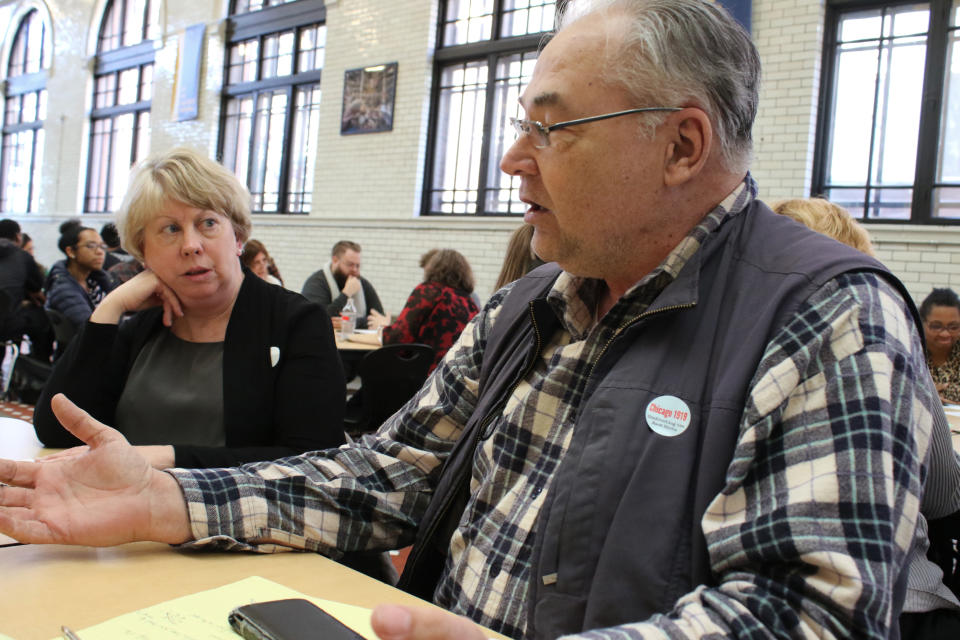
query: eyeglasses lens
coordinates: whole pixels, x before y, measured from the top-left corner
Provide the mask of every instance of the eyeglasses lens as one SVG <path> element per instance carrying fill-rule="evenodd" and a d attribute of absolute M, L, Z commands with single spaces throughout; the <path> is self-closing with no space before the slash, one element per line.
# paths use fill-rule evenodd
<path fill-rule="evenodd" d="M 945 325 L 938 323 L 931 323 L 926 326 L 933 333 L 939 333 L 945 331 L 952 333 L 960 332 L 960 324 L 953 324 Z"/>

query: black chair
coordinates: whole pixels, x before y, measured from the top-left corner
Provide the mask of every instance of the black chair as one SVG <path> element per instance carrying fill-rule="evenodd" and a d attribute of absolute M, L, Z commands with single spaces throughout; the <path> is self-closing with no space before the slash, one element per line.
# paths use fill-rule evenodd
<path fill-rule="evenodd" d="M 928 549 L 928 558 L 942 569 L 944 574 L 943 581 L 957 597 L 960 597 L 960 510 L 947 517 L 928 521 L 928 530 L 930 545 Z"/>
<path fill-rule="evenodd" d="M 434 358 L 434 349 L 423 343 L 388 345 L 368 353 L 360 363 L 361 390 L 354 396 L 360 400 L 348 403 L 345 419 L 345 429 L 348 434 L 356 435 L 375 431 L 388 418 L 407 402 L 422 387 Z"/>
<path fill-rule="evenodd" d="M 77 329 L 69 319 L 62 313 L 54 309 L 46 308 L 45 311 L 53 329 L 56 343 L 56 348 L 54 352 L 54 361 L 62 355 L 68 345 L 77 333 Z"/>

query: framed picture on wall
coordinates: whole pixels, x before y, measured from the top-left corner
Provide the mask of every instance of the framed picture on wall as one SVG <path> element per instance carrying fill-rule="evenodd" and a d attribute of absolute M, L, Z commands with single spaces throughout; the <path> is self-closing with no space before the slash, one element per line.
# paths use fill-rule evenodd
<path fill-rule="evenodd" d="M 347 135 L 390 131 L 393 127 L 394 106 L 398 63 L 395 62 L 345 71 L 341 125 L 341 135 Z"/>

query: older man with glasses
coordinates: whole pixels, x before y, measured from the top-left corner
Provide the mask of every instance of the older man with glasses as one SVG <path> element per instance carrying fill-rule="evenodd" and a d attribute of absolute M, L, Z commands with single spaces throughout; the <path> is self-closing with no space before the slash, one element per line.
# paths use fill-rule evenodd
<path fill-rule="evenodd" d="M 381 638 L 484 638 L 474 621 L 513 638 L 548 638 L 585 632 L 592 638 L 733 637 L 890 637 L 901 606 L 921 489 L 922 467 L 939 402 L 927 375 L 913 309 L 902 286 L 879 263 L 773 213 L 756 198 L 757 186 L 748 173 L 760 61 L 747 33 L 714 3 L 700 0 L 600 0 L 572 3 L 555 38 L 545 47 L 520 101 L 519 137 L 502 159 L 502 170 L 518 178 L 536 254 L 551 262 L 497 293 L 465 330 L 418 395 L 374 435 L 341 449 L 238 470 L 147 472 L 112 433 L 60 398 L 56 407 L 65 424 L 94 445 L 83 466 L 2 463 L 0 478 L 25 486 L 0 492 L 0 531 L 30 541 L 115 542 L 141 538 L 251 550 L 275 544 L 328 552 L 400 547 L 416 541 L 400 585 L 458 614 L 394 607 L 376 609 L 372 624 Z M 84 520 L 69 520 L 67 505 L 18 511 L 108 463 L 118 473 L 113 500 L 83 496 Z M 94 514 L 126 513 L 122 526 L 106 527 Z"/>

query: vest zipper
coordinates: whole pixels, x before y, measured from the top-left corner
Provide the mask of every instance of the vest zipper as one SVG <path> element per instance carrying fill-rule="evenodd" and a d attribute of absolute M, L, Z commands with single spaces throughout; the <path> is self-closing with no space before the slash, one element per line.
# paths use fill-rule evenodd
<path fill-rule="evenodd" d="M 589 372 L 586 379 L 584 389 L 591 378 L 596 365 L 605 353 L 614 340 L 625 330 L 636 323 L 645 318 L 669 311 L 694 307 L 696 303 L 689 303 L 680 305 L 674 305 L 657 309 L 653 311 L 646 311 L 626 321 L 617 328 L 614 333 L 606 342 L 600 352 L 591 364 Z M 557 574 L 553 573 L 542 577 L 543 583 L 548 586 L 555 583 Z"/>
<path fill-rule="evenodd" d="M 536 348 L 530 364 L 514 382 L 508 393 L 504 395 L 502 400 L 489 411 L 477 430 L 478 436 L 472 444 L 472 450 L 476 449 L 477 444 L 490 423 L 502 410 L 519 385 L 527 376 L 533 368 L 542 349 L 542 340 L 533 310 L 533 301 L 529 301 L 528 306 L 531 322 L 536 338 Z M 453 492 L 438 511 L 436 516 L 430 524 L 428 531 L 424 537 L 425 541 L 433 538 L 437 529 L 446 518 L 448 512 L 457 494 Z M 472 468 L 466 471 L 472 474 Z M 414 557 L 409 560 L 416 560 Z"/>
<path fill-rule="evenodd" d="M 542 350 L 542 338 L 535 317 L 533 307 L 533 301 L 529 301 L 528 308 L 531 322 L 536 338 L 536 345 L 535 350 L 528 366 L 515 380 L 509 391 L 487 416 L 482 424 L 481 435 L 485 432 L 486 428 L 495 417 L 500 414 L 505 405 L 513 395 L 520 383 L 527 377 L 534 367 L 539 356 Z"/>
<path fill-rule="evenodd" d="M 626 321 L 617 328 L 612 336 L 607 341 L 602 348 L 600 352 L 591 364 L 589 372 L 587 376 L 586 382 L 589 382 L 596 365 L 616 338 L 629 327 L 643 319 L 665 312 L 695 307 L 697 303 L 687 303 L 685 304 L 673 305 L 650 311 L 646 311 Z"/>

